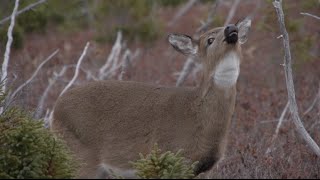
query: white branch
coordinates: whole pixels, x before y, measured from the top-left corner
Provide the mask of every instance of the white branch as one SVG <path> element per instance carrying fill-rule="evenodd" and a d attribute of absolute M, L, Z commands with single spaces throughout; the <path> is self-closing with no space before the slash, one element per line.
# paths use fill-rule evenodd
<path fill-rule="evenodd" d="M 130 66 L 131 56 L 131 51 L 127 49 L 124 54 L 122 60 L 122 65 L 121 72 L 118 79 L 121 80 L 123 80 L 123 77 L 128 70 L 129 66 Z"/>
<path fill-rule="evenodd" d="M 47 109 L 44 119 L 46 129 L 47 127 L 48 129 L 51 125 L 52 120 L 53 116 L 54 110 Z"/>
<path fill-rule="evenodd" d="M 289 101 L 288 101 L 282 113 L 281 114 L 280 118 L 279 118 L 276 130 L 273 136 L 271 141 L 271 145 L 267 150 L 266 152 L 267 154 L 271 152 L 271 148 L 273 145 L 274 141 L 277 137 L 281 126 L 283 121 L 288 109 L 289 105 Z"/>
<path fill-rule="evenodd" d="M 195 61 L 193 57 L 188 57 L 183 67 L 183 69 L 180 74 L 176 83 L 176 85 L 177 87 L 182 85 L 182 84 L 190 73 L 192 69 L 194 66 Z"/>
<path fill-rule="evenodd" d="M 68 84 L 63 90 L 60 94 L 59 97 L 63 95 L 73 84 L 78 76 L 79 72 L 80 66 L 83 60 L 85 55 L 86 55 L 88 48 L 90 44 L 88 41 L 87 43 L 83 51 L 83 52 L 78 61 L 77 64 L 76 68 L 75 73 L 72 79 Z"/>
<path fill-rule="evenodd" d="M 168 26 L 172 26 L 173 25 L 185 14 L 190 10 L 197 1 L 198 0 L 189 0 L 177 13 L 174 17 L 172 21 L 170 22 L 169 22 Z"/>
<path fill-rule="evenodd" d="M 320 86 L 319 84 L 319 89 L 317 94 L 314 100 L 310 106 L 303 114 L 304 115 L 308 114 L 314 107 L 316 105 L 317 101 L 320 101 Z"/>
<path fill-rule="evenodd" d="M 289 102 L 288 101 L 282 113 L 281 114 L 280 119 L 279 117 L 279 121 L 277 125 L 277 126 L 273 139 L 275 139 L 278 135 L 279 131 L 285 116 L 289 106 Z"/>
<path fill-rule="evenodd" d="M 234 16 L 238 6 L 240 2 L 240 0 L 235 0 L 230 10 L 227 18 L 224 24 L 224 26 L 228 25 L 230 23 Z"/>
<path fill-rule="evenodd" d="M 290 51 L 289 36 L 286 29 L 284 19 L 284 14 L 282 8 L 282 1 L 276 0 L 273 3 L 274 6 L 278 16 L 278 20 L 280 28 L 281 34 L 283 34 L 283 38 L 282 38 L 285 51 L 284 65 L 286 82 L 288 94 L 289 106 L 294 122 L 298 132 L 306 142 L 308 145 L 319 158 L 320 154 L 320 149 L 319 147 L 306 130 L 299 116 L 297 103 L 296 103 L 294 86 L 292 74 L 291 52 Z"/>
<path fill-rule="evenodd" d="M 62 77 L 65 73 L 67 69 L 67 68 L 65 65 L 59 73 L 54 72 L 53 74 L 54 74 L 52 79 L 49 79 L 49 85 L 48 85 L 40 99 L 38 104 L 36 110 L 34 117 L 37 119 L 39 119 L 41 116 L 44 108 L 44 104 L 47 97 L 51 89 L 57 80 L 58 78 Z"/>
<path fill-rule="evenodd" d="M 8 29 L 7 35 L 8 39 L 6 46 L 6 50 L 4 56 L 4 60 L 2 65 L 1 78 L 1 82 L 5 83 L 4 84 L 2 88 L 2 91 L 5 92 L 6 90 L 6 80 L 8 72 L 7 73 L 8 67 L 10 56 L 11 47 L 13 39 L 12 34 L 13 29 L 15 24 L 15 17 L 19 4 L 19 0 L 16 0 L 15 3 L 14 9 L 11 17 L 11 21 L 10 25 Z"/>
<path fill-rule="evenodd" d="M 32 9 L 37 6 L 45 2 L 46 1 L 48 0 L 39 0 L 38 2 L 31 4 L 21 10 L 16 13 L 16 17 L 17 16 L 27 11 Z M 9 20 L 12 16 L 13 15 L 9 16 L 0 21 L 0 25 L 4 24 L 5 22 Z"/>
<path fill-rule="evenodd" d="M 320 17 L 309 13 L 299 13 L 302 15 L 309 16 L 314 18 L 318 20 L 320 20 Z"/>
<path fill-rule="evenodd" d="M 198 72 L 202 70 L 203 69 L 203 65 L 200 63 L 195 62 L 194 65 L 195 66 L 192 71 L 191 75 L 194 80 L 195 80 L 197 76 L 196 76 Z"/>
<path fill-rule="evenodd" d="M 212 22 L 214 17 L 217 10 L 217 8 L 220 2 L 220 0 L 216 0 L 211 6 L 211 8 L 210 8 L 206 22 L 205 22 L 196 30 L 196 34 L 197 34 L 205 30 L 209 27 Z"/>
<path fill-rule="evenodd" d="M 6 46 L 6 47 L 3 64 L 2 63 L 1 80 L 2 84 L 3 82 L 2 88 L 2 92 L 5 93 L 6 93 L 7 77 L 8 72 L 8 67 L 10 56 L 10 52 L 13 39 L 12 37 L 12 33 L 14 26 L 15 22 L 15 18 L 16 14 L 19 4 L 19 0 L 16 0 L 15 3 L 15 4 L 11 17 L 11 22 L 7 32 L 8 40 Z M 3 111 L 3 107 L 1 107 L 0 109 L 0 113 L 1 115 Z"/>
<path fill-rule="evenodd" d="M 127 73 L 128 69 L 132 67 L 133 66 L 132 62 L 140 55 L 140 51 L 138 48 L 133 55 L 129 49 L 127 50 L 126 50 L 122 58 L 121 65 L 122 63 L 122 67 L 121 72 L 118 77 L 118 80 L 123 80 L 125 74 Z"/>
<path fill-rule="evenodd" d="M 11 100 L 16 96 L 16 94 L 20 91 L 26 86 L 30 83 L 31 83 L 38 73 L 42 67 L 56 55 L 59 51 L 60 50 L 57 50 L 55 51 L 40 64 L 36 70 L 28 80 L 21 85 L 14 91 L 10 97 L 10 101 Z"/>
<path fill-rule="evenodd" d="M 117 61 L 119 58 L 119 57 L 122 47 L 121 43 L 122 39 L 122 33 L 119 31 L 117 34 L 117 38 L 113 47 L 112 48 L 111 53 L 110 53 L 106 62 L 99 71 L 99 79 L 101 80 L 107 77 L 108 69 L 112 68 L 114 69 L 116 67 Z"/>

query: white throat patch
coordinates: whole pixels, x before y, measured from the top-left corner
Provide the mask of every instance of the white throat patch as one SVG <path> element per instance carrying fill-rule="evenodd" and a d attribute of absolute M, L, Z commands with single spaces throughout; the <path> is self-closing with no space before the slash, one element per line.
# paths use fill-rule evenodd
<path fill-rule="evenodd" d="M 234 85 L 235 85 L 240 72 L 240 60 L 238 55 L 234 52 L 230 52 L 223 58 L 217 66 L 213 74 L 213 80 L 215 84 L 222 88 L 229 88 Z"/>

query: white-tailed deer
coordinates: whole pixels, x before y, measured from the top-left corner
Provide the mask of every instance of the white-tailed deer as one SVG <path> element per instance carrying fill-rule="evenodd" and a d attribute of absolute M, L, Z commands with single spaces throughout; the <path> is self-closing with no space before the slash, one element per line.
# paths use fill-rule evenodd
<path fill-rule="evenodd" d="M 156 142 L 162 150 L 178 151 L 183 148 L 184 156 L 192 161 L 200 161 L 195 170 L 196 174 L 209 170 L 223 155 L 227 138 L 227 132 L 234 110 L 236 95 L 236 83 L 240 71 L 241 49 L 240 45 L 246 42 L 251 23 L 249 19 L 236 24 L 212 29 L 202 34 L 197 41 L 186 35 L 170 34 L 167 38 L 173 47 L 183 54 L 196 57 L 202 62 L 204 67 L 200 85 L 192 88 L 180 87 L 164 87 L 156 85 L 126 81 L 102 81 L 90 83 L 84 86 L 73 88 L 62 96 L 57 102 L 52 123 L 52 130 L 62 135 L 71 149 L 82 162 L 78 177 L 83 178 L 91 178 L 96 177 L 99 168 L 111 169 L 117 174 L 127 177 L 135 174 L 129 162 L 139 159 L 139 153 L 148 154 Z"/>

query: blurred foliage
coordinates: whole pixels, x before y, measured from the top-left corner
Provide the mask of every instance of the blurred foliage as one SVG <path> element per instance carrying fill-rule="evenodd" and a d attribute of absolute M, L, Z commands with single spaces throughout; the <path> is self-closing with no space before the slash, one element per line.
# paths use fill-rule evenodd
<path fill-rule="evenodd" d="M 140 153 L 140 159 L 135 162 L 131 162 L 134 168 L 137 172 L 136 174 L 139 178 L 144 179 L 186 179 L 195 178 L 194 171 L 193 171 L 197 163 L 197 162 L 190 165 L 181 154 L 181 150 L 176 153 L 173 153 L 169 151 L 162 153 L 157 144 L 155 144 L 150 154 L 144 156 Z"/>
<path fill-rule="evenodd" d="M 20 179 L 57 178 L 73 178 L 75 174 L 77 166 L 75 161 L 74 161 L 70 152 L 62 141 L 52 134 L 49 130 L 44 128 L 43 121 L 38 121 L 32 118 L 28 113 L 13 107 L 8 107 L 0 116 L 0 179 Z M 0 93 L 1 106 L 5 100 L 6 93 Z"/>
<path fill-rule="evenodd" d="M 180 4 L 185 2 L 185 0 L 159 0 L 159 4 L 166 7 L 169 6 L 174 7 L 180 5 Z"/>
<path fill-rule="evenodd" d="M 303 1 L 302 7 L 304 10 L 308 10 L 312 8 L 318 7 L 319 9 L 320 5 L 320 1 L 318 0 L 306 0 L 308 1 Z"/>
<path fill-rule="evenodd" d="M 140 40 L 146 42 L 151 42 L 157 39 L 163 28 L 161 23 L 156 16 L 156 9 L 162 6 L 167 7 L 169 6 L 174 7 L 186 2 L 182 0 L 109 0 L 74 0 L 70 1 L 60 0 L 49 0 L 44 3 L 18 16 L 15 27 L 17 29 L 14 33 L 14 48 L 20 48 L 23 44 L 24 36 L 31 32 L 44 33 L 49 29 L 58 30 L 62 32 L 74 32 L 84 28 L 89 28 L 95 31 L 96 40 L 100 42 L 105 42 L 113 39 L 117 30 L 122 30 L 126 38 L 133 41 Z M 1 0 L 0 15 L 1 19 L 7 16 L 11 15 L 14 5 L 14 1 L 10 0 Z M 1 45 L 4 45 L 6 41 L 6 36 L 7 26 L 0 26 L 0 41 Z M 38 0 L 24 0 L 20 2 L 19 9 L 21 9 L 37 1 Z M 9 21 L 5 24 L 8 25 Z"/>
<path fill-rule="evenodd" d="M 315 42 L 314 38 L 311 36 L 306 34 L 303 30 L 305 26 L 303 19 L 303 16 L 299 16 L 299 18 L 293 18 L 290 16 L 291 4 L 286 1 L 282 2 L 284 14 L 286 28 L 288 32 L 290 38 L 290 42 L 292 57 L 294 61 L 293 65 L 296 67 L 300 64 L 309 61 L 313 59 L 310 54 L 311 48 L 314 46 Z M 261 21 L 257 23 L 257 29 L 261 31 L 267 31 L 275 33 L 279 32 L 277 15 L 274 8 L 272 4 L 273 0 L 267 0 L 268 6 L 262 9 L 262 13 L 264 16 Z M 320 3 L 316 0 L 311 0 L 309 1 L 301 1 L 302 5 L 302 9 L 307 7 L 310 8 L 310 7 L 315 8 L 320 5 Z"/>

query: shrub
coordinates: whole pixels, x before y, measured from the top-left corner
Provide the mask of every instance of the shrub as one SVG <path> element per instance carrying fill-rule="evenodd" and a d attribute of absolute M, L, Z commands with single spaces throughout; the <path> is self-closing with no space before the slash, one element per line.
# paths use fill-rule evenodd
<path fill-rule="evenodd" d="M 9 107 L 0 116 L 0 179 L 9 178 L 63 178 L 73 178 L 76 171 L 77 166 L 69 151 L 62 141 L 52 134 L 48 129 L 44 128 L 43 121 L 34 119 L 27 113 L 17 108 Z M 3 106 L 6 95 L 6 93 L 0 92 L 0 105 Z M 0 86 L 1 89 L 2 82 Z"/>
<path fill-rule="evenodd" d="M 194 168 L 197 162 L 190 165 L 187 161 L 181 154 L 182 150 L 180 150 L 175 154 L 169 151 L 162 153 L 156 144 L 149 155 L 144 156 L 140 153 L 140 159 L 135 162 L 130 162 L 137 171 L 136 175 L 140 178 L 145 179 L 152 179 L 156 178 L 163 179 L 189 179 L 195 177 L 194 172 Z"/>

